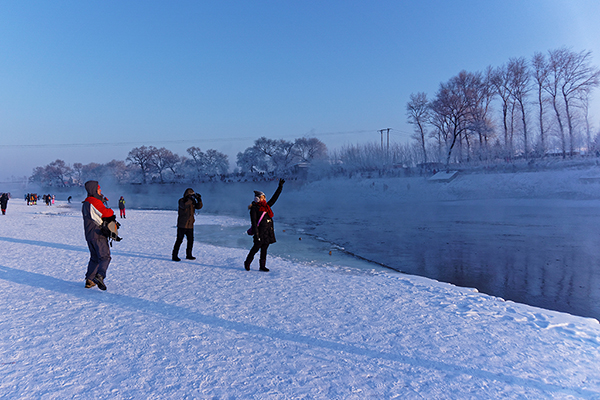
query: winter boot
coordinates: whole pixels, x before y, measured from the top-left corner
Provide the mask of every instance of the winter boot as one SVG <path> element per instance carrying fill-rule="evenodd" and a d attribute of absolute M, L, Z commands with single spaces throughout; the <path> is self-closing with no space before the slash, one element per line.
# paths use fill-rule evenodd
<path fill-rule="evenodd" d="M 252 262 L 254 258 L 254 254 L 250 253 L 247 256 L 245 261 L 244 262 L 244 267 L 248 272 L 250 269 L 250 267 Z"/>
<path fill-rule="evenodd" d="M 98 274 L 94 277 L 93 282 L 97 284 L 99 289 L 104 291 L 108 289 L 107 288 L 103 280 L 104 279 L 100 274 L 99 276 Z"/>
<path fill-rule="evenodd" d="M 186 259 L 191 260 L 196 260 L 196 257 L 195 257 L 190 254 L 191 255 L 187 255 L 186 258 Z"/>
<path fill-rule="evenodd" d="M 270 271 L 268 270 L 270 269 L 266 268 L 266 260 L 260 260 L 260 266 L 259 271 L 268 272 Z"/>
<path fill-rule="evenodd" d="M 97 285 L 91 280 L 87 279 L 86 278 L 85 284 L 85 288 L 91 288 Z"/>

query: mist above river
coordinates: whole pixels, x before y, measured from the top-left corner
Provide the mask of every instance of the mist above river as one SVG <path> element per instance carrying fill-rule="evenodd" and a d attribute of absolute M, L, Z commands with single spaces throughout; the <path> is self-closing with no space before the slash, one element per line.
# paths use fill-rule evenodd
<path fill-rule="evenodd" d="M 307 263 L 312 258 L 333 254 L 352 254 L 396 270 L 468 287 L 509 300 L 600 319 L 600 177 L 600 167 L 547 172 L 482 174 L 463 174 L 449 183 L 432 183 L 421 177 L 407 178 L 374 178 L 332 179 L 306 183 L 295 181 L 286 182 L 282 195 L 273 208 L 276 232 L 281 241 L 271 246 L 270 253 L 277 254 L 279 248 L 290 257 L 302 257 Z M 262 190 L 270 197 L 278 182 L 270 182 L 220 183 L 183 185 L 116 186 L 101 183 L 110 205 L 116 209 L 118 196 L 125 196 L 128 208 L 176 209 L 177 201 L 189 185 L 202 195 L 204 206 L 200 213 L 234 216 L 248 221 L 248 206 L 253 198 L 253 190 Z M 239 231 L 223 231 L 197 226 L 196 240 L 230 247 L 251 247 L 251 238 L 243 236 L 244 227 L 240 226 Z M 318 246 L 286 245 L 285 240 L 299 240 L 296 236 L 317 240 Z M 81 201 L 85 193 L 74 193 L 74 200 Z"/>

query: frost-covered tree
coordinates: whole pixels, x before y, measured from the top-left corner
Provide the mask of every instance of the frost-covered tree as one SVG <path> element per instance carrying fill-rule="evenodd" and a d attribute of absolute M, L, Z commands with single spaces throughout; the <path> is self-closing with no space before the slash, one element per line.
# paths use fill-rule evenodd
<path fill-rule="evenodd" d="M 73 179 L 78 183 L 76 184 L 83 185 L 82 176 L 82 172 L 83 164 L 81 163 L 74 163 L 72 167 L 73 171 Z"/>
<path fill-rule="evenodd" d="M 97 163 L 92 162 L 82 166 L 82 173 L 81 171 L 82 183 L 83 183 L 89 180 L 99 180 L 106 174 L 106 169 L 105 165 Z"/>
<path fill-rule="evenodd" d="M 106 164 L 105 165 L 105 170 L 109 173 L 111 177 L 115 179 L 117 183 L 123 183 L 127 181 L 129 177 L 129 169 L 124 161 L 118 160 L 113 159 L 113 160 Z"/>
<path fill-rule="evenodd" d="M 568 127 L 570 151 L 573 155 L 574 147 L 574 116 L 572 107 L 581 106 L 582 99 L 600 84 L 600 70 L 596 67 L 591 65 L 591 52 L 587 51 L 583 51 L 578 53 L 565 49 L 561 49 L 554 52 L 558 55 L 555 58 L 561 62 L 560 86 Z"/>
<path fill-rule="evenodd" d="M 43 167 L 38 167 L 34 168 L 32 176 L 28 179 L 32 182 L 36 182 L 48 186 L 53 186 L 64 187 L 68 185 L 72 178 L 73 171 L 71 167 L 66 164 L 63 160 L 58 159 Z"/>
<path fill-rule="evenodd" d="M 204 173 L 204 166 L 206 162 L 206 155 L 199 147 L 193 146 L 186 150 L 189 155 L 192 158 L 188 160 L 188 164 L 192 166 L 196 173 L 196 175 L 199 179 Z"/>
<path fill-rule="evenodd" d="M 199 178 L 206 176 L 223 175 L 227 175 L 229 168 L 229 163 L 228 156 L 214 149 L 208 149 L 205 154 L 200 148 L 194 146 L 187 149 L 187 151 L 191 158 L 188 160 L 188 164 L 192 167 Z"/>
<path fill-rule="evenodd" d="M 499 97 L 500 97 L 502 109 L 502 117 L 504 137 L 504 147 L 509 157 L 512 157 L 514 153 L 514 146 L 512 137 L 509 133 L 509 125 L 511 117 L 509 114 L 511 112 L 513 99 L 511 95 L 510 86 L 510 82 L 511 80 L 509 71 L 507 66 L 505 65 L 495 68 L 492 72 L 490 78 L 490 82 Z"/>
<path fill-rule="evenodd" d="M 531 89 L 530 82 L 530 71 L 526 60 L 523 57 L 510 59 L 507 67 L 510 79 L 509 82 L 509 89 L 511 96 L 518 107 L 521 118 L 525 158 L 528 158 L 529 152 L 528 142 L 529 142 L 527 127 L 526 106 L 527 98 L 528 94 Z"/>
<path fill-rule="evenodd" d="M 164 172 L 169 170 L 175 174 L 175 169 L 180 161 L 180 157 L 176 154 L 163 147 L 154 151 L 154 156 L 150 158 L 149 162 L 158 175 L 161 183 L 164 183 Z"/>
<path fill-rule="evenodd" d="M 461 136 L 466 134 L 470 122 L 471 100 L 469 96 L 473 80 L 473 75 L 463 70 L 456 76 L 452 78 L 446 83 L 441 83 L 436 96 L 431 103 L 431 117 L 430 122 L 440 133 L 444 139 L 447 151 L 445 163 L 448 165 L 454 148 Z"/>
<path fill-rule="evenodd" d="M 249 147 L 243 152 L 239 152 L 237 155 L 237 165 L 243 173 L 253 173 L 261 171 L 266 172 L 268 168 L 267 156 L 262 152 L 258 149 L 254 147 Z"/>
<path fill-rule="evenodd" d="M 271 173 L 282 173 L 286 171 L 298 161 L 295 151 L 295 147 L 294 142 L 286 141 L 282 139 L 279 140 L 262 137 L 254 141 L 254 145 L 243 153 L 238 154 L 238 166 L 243 170 L 256 169 Z"/>
<path fill-rule="evenodd" d="M 218 151 L 213 149 L 209 149 L 206 153 L 204 158 L 205 162 L 204 169 L 205 173 L 211 176 L 216 175 L 226 175 L 229 169 L 229 165 L 228 156 Z"/>
<path fill-rule="evenodd" d="M 153 146 L 145 147 L 147 146 L 140 146 L 142 147 L 137 147 L 131 150 L 127 156 L 126 161 L 131 165 L 139 167 L 141 173 L 142 179 L 142 183 L 147 183 L 147 178 L 150 173 L 153 166 L 153 161 L 156 155 L 157 148 Z"/>
<path fill-rule="evenodd" d="M 327 146 L 323 142 L 316 138 L 297 138 L 294 142 L 293 152 L 297 159 L 302 162 L 308 162 L 308 163 L 319 160 L 323 160 L 327 158 Z"/>
<path fill-rule="evenodd" d="M 543 53 L 538 52 L 534 54 L 531 63 L 531 72 L 535 87 L 536 99 L 538 110 L 539 139 L 540 141 L 540 152 L 542 156 L 545 154 L 547 147 L 547 142 L 545 126 L 545 107 L 548 103 L 544 90 L 544 86 L 548 78 L 549 70 L 548 64 Z"/>
<path fill-rule="evenodd" d="M 426 140 L 427 136 L 427 131 L 426 126 L 430 116 L 430 105 L 425 92 L 419 92 L 418 93 L 410 95 L 410 100 L 407 104 L 406 109 L 408 121 L 414 128 L 413 138 L 418 142 L 423 154 L 423 162 L 428 163 L 427 150 L 427 144 Z"/>

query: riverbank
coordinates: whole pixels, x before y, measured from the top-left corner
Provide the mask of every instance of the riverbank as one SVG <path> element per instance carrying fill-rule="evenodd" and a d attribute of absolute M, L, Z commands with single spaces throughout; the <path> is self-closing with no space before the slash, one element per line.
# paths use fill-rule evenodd
<path fill-rule="evenodd" d="M 54 206 L 28 206 L 15 199 L 0 222 L 0 296 L 3 306 L 0 310 L 0 397 L 57 399 L 87 397 L 102 399 L 195 398 L 314 398 L 318 399 L 407 398 L 595 398 L 600 396 L 600 374 L 598 370 L 600 327 L 597 321 L 518 304 L 463 288 L 405 274 L 361 271 L 341 265 L 308 265 L 274 257 L 269 258 L 270 273 L 246 272 L 241 266 L 246 250 L 195 243 L 196 261 L 171 262 L 170 253 L 175 236 L 175 211 L 130 210 L 121 230 L 124 240 L 113 245 L 106 292 L 82 287 L 88 255 L 79 209 L 60 202 Z M 246 226 L 245 220 L 201 214 L 196 217 L 198 225 Z"/>
<path fill-rule="evenodd" d="M 592 165 L 528 172 L 462 173 L 449 183 L 433 183 L 422 177 L 392 178 L 364 177 L 328 179 L 312 182 L 288 181 L 278 202 L 274 207 L 276 224 L 295 234 L 312 237 L 356 256 L 404 272 L 479 290 L 497 297 L 587 317 L 600 318 L 600 233 L 597 228 L 600 224 L 600 167 Z M 205 206 L 199 215 L 226 216 L 248 218 L 247 206 L 253 199 L 253 190 L 261 190 L 269 195 L 275 191 L 276 182 L 191 184 L 203 197 Z M 112 186 L 102 183 L 113 208 L 119 196 L 124 195 L 129 209 L 156 209 L 175 210 L 178 199 L 188 185 Z M 75 203 L 81 201 L 83 194 L 72 193 Z M 226 238 L 236 244 L 238 238 L 234 235 Z M 227 244 L 220 238 L 212 244 Z"/>

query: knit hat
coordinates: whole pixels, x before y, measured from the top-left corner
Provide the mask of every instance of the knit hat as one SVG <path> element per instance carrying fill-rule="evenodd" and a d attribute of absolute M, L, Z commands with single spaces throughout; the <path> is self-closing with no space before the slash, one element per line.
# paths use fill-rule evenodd
<path fill-rule="evenodd" d="M 256 191 L 255 189 L 254 193 L 255 197 L 254 201 L 259 203 L 261 195 L 266 197 L 264 193 L 260 191 Z"/>

